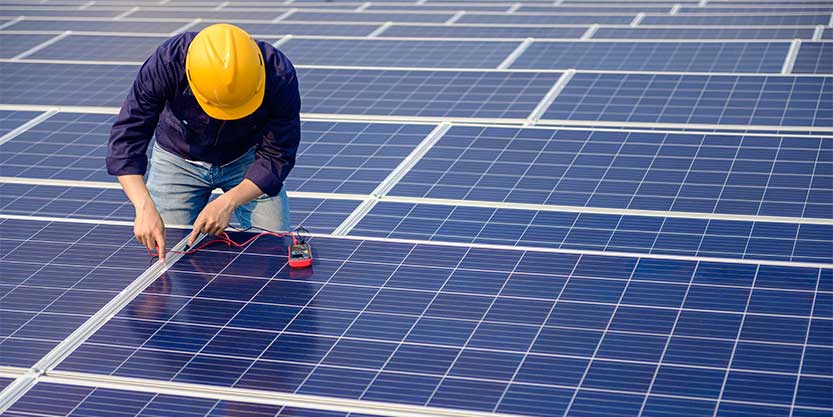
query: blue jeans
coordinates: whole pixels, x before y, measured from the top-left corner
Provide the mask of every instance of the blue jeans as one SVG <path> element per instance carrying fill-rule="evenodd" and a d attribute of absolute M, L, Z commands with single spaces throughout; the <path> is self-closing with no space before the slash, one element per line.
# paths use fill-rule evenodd
<path fill-rule="evenodd" d="M 187 160 L 171 153 L 154 144 L 147 182 L 147 187 L 159 213 L 166 225 L 192 225 L 209 200 L 213 189 L 220 188 L 225 192 L 239 184 L 244 178 L 245 173 L 255 157 L 254 148 L 236 160 L 221 166 Z M 288 199 L 284 189 L 277 196 L 271 197 L 265 194 L 248 203 L 237 208 L 234 213 L 241 226 L 245 228 L 253 226 L 273 231 L 288 231 L 290 227 Z"/>

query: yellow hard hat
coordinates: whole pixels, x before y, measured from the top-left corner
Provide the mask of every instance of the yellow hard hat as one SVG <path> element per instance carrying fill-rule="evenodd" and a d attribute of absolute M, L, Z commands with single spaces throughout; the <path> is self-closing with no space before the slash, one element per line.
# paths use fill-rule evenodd
<path fill-rule="evenodd" d="M 228 24 L 215 24 L 205 28 L 197 34 L 188 48 L 185 65 L 189 85 L 197 101 L 206 114 L 215 119 L 232 120 L 245 117 L 257 110 L 263 101 L 266 77 L 262 54 L 258 45 L 248 33 L 238 27 Z"/>

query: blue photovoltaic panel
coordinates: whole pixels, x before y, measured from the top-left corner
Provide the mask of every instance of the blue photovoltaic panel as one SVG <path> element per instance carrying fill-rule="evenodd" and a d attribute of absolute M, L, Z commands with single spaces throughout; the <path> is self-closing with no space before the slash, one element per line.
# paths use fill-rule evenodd
<path fill-rule="evenodd" d="M 134 220 L 135 213 L 132 205 L 127 199 L 122 190 L 38 185 L 10 184 L 0 184 L 0 213 L 6 214 L 130 221 Z M 357 200 L 348 200 L 290 197 L 290 223 L 293 227 L 302 226 L 314 233 L 332 233 L 353 211 L 361 202 Z M 232 224 L 237 227 L 236 217 L 232 216 Z"/>
<path fill-rule="evenodd" d="M 481 249 L 314 238 L 318 264 L 304 273 L 286 271 L 278 240 L 261 240 L 244 251 L 205 253 L 182 259 L 66 359 L 57 369 L 161 380 L 517 414 L 580 416 L 607 406 L 606 415 L 630 415 L 644 403 L 647 414 L 692 403 L 705 410 L 735 408 L 748 415 L 749 401 L 764 410 L 817 407 L 829 412 L 829 350 L 833 270 Z"/>
<path fill-rule="evenodd" d="M 359 417 L 358 414 L 295 408 L 239 402 L 112 389 L 96 388 L 41 382 L 33 387 L 3 414 L 8 417 L 20 417 L 43 416 L 57 417 L 117 415 L 121 417 L 157 417 L 174 415 L 182 417 Z"/>
<path fill-rule="evenodd" d="M 501 26 L 490 27 L 486 26 L 457 26 L 453 25 L 441 26 L 403 26 L 393 25 L 381 33 L 378 37 L 412 37 L 429 38 L 433 37 L 452 38 L 462 38 L 460 37 L 485 39 L 494 38 L 506 39 L 513 38 L 580 38 L 586 31 L 587 27 L 523 27 Z"/>
<path fill-rule="evenodd" d="M 234 22 L 234 25 L 239 27 L 256 37 L 285 35 L 289 34 L 301 36 L 303 35 L 330 36 L 367 36 L 378 28 L 379 24 L 343 24 L 329 23 L 325 24 L 305 23 L 291 23 L 287 22 L 273 23 L 258 23 Z M 213 24 L 218 23 L 209 21 L 198 24 L 188 28 L 189 31 L 197 32 L 206 27 Z M 283 45 L 279 48 L 283 51 Z"/>
<path fill-rule="evenodd" d="M 298 160 L 286 183 L 289 191 L 328 192 L 370 194 L 414 149 L 433 129 L 433 125 L 414 125 L 373 123 L 327 122 L 303 122 L 301 143 L 298 153 Z"/>
<path fill-rule="evenodd" d="M 594 15 L 548 15 L 532 13 L 528 14 L 486 14 L 466 13 L 454 23 L 506 24 L 537 24 L 541 25 L 564 24 L 628 24 L 634 19 L 636 12 L 632 15 L 622 14 L 614 14 L 606 15 L 602 14 Z"/>
<path fill-rule="evenodd" d="M 51 10 L 47 8 L 41 9 L 34 9 L 30 8 L 24 9 L 14 9 L 5 7 L 0 10 L 0 16 L 14 17 L 25 16 L 23 17 L 34 16 L 69 17 L 115 17 L 125 12 L 129 8 L 106 10 L 93 10 L 89 9 L 81 10 L 68 9 L 60 10 Z"/>
<path fill-rule="evenodd" d="M 331 192 L 369 194 L 392 172 L 435 127 L 431 125 L 379 124 L 339 122 L 302 122 L 302 134 L 297 163 L 286 182 L 288 191 Z M 0 175 L 14 177 L 113 182 L 115 178 L 107 174 L 105 167 L 106 145 L 115 116 L 107 115 L 72 113 L 59 113 L 0 146 Z"/>
<path fill-rule="evenodd" d="M 588 131 L 455 126 L 444 135 L 397 184 L 389 194 L 400 196 L 615 208 L 829 218 L 833 205 L 833 141 L 816 138 Z"/>
<path fill-rule="evenodd" d="M 298 72 L 302 93 L 302 111 L 310 113 L 416 116 L 437 117 L 517 118 L 526 118 L 559 78 L 560 74 L 551 73 L 449 71 L 358 70 L 335 69 L 306 69 Z"/>
<path fill-rule="evenodd" d="M 825 39 L 833 39 L 833 29 L 829 28 L 826 28 L 823 33 L 822 38 Z"/>
<path fill-rule="evenodd" d="M 185 11 L 179 10 L 139 10 L 134 12 L 129 15 L 130 18 L 173 19 L 192 19 L 196 18 L 211 19 L 221 19 L 225 21 L 242 20 L 264 20 L 269 21 L 280 16 L 290 10 L 289 8 L 274 8 L 255 10 L 248 10 L 242 9 L 232 10 L 212 11 L 211 8 L 198 9 Z"/>
<path fill-rule="evenodd" d="M 758 4 L 754 7 L 722 7 L 721 3 L 714 3 L 710 4 L 706 7 L 682 7 L 677 11 L 680 13 L 725 13 L 731 14 L 740 13 L 759 13 L 766 12 L 775 14 L 788 13 L 828 13 L 833 12 L 833 7 L 829 6 L 822 7 L 818 6 L 810 6 L 804 5 L 802 6 L 792 7 L 786 2 L 784 3 L 772 3 L 772 5 L 764 3 Z"/>
<path fill-rule="evenodd" d="M 366 215 L 349 234 L 359 236 L 552 248 L 697 256 L 805 262 L 829 262 L 833 257 L 833 226 L 825 225 L 755 222 L 599 214 L 455 206 L 385 202 L 380 202 Z"/>
<path fill-rule="evenodd" d="M 728 39 L 776 39 L 791 40 L 797 38 L 809 39 L 813 37 L 814 29 L 810 28 L 789 28 L 767 27 L 732 28 L 719 27 L 701 28 L 647 27 L 601 27 L 593 34 L 592 39 Z"/>
<path fill-rule="evenodd" d="M 286 20 L 295 21 L 330 21 L 343 22 L 347 21 L 352 22 L 424 22 L 441 23 L 445 22 L 453 16 L 455 12 L 443 13 L 417 13 L 373 12 L 339 12 L 317 11 L 304 10 L 292 13 Z"/>
<path fill-rule="evenodd" d="M 139 68 L 137 65 L 91 65 L 12 63 L 0 63 L 0 96 L 5 104 L 66 105 L 109 106 L 120 106 L 125 98 Z"/>
<path fill-rule="evenodd" d="M 56 35 L 18 35 L 0 34 L 0 58 L 11 58 L 32 48 L 54 37 Z"/>
<path fill-rule="evenodd" d="M 482 68 L 495 68 L 518 46 L 520 42 L 456 41 L 406 40 L 342 40 L 320 39 L 292 39 L 281 45 L 281 50 L 297 65 L 377 66 L 381 67 Z"/>
<path fill-rule="evenodd" d="M 603 42 L 593 41 L 591 42 L 533 42 L 511 66 L 513 68 L 536 69 L 571 69 L 663 71 L 710 72 L 780 72 L 789 47 L 789 42 L 726 42 Z"/>
<path fill-rule="evenodd" d="M 693 14 L 685 15 L 679 14 L 677 15 L 654 15 L 646 16 L 640 23 L 640 25 L 706 25 L 711 26 L 728 25 L 753 25 L 757 26 L 764 25 L 770 26 L 787 25 L 825 25 L 829 22 L 830 14 L 743 14 L 736 15 L 724 14 L 711 15 L 699 14 Z"/>
<path fill-rule="evenodd" d="M 24 19 L 6 28 L 5 30 L 54 31 L 63 31 L 67 30 L 76 31 L 99 32 L 126 32 L 149 33 L 169 33 L 186 24 L 188 21 L 162 21 L 158 22 L 140 21 L 121 20 L 117 21 L 95 20 L 86 21 L 78 20 L 34 20 Z M 115 41 L 115 37 L 108 37 L 107 42 Z M 99 44 L 95 46 L 101 46 L 101 42 Z"/>
<path fill-rule="evenodd" d="M 74 60 L 95 61 L 113 61 L 144 62 L 158 47 L 161 43 L 168 39 L 167 37 L 155 37 L 119 36 L 108 37 L 75 35 L 71 35 L 38 51 L 29 57 L 33 59 Z"/>
<path fill-rule="evenodd" d="M 570 81 L 545 113 L 542 119 L 555 119 L 662 123 L 727 124 L 735 125 L 833 127 L 833 77 L 697 75 L 614 74 L 590 73 L 577 73 Z"/>
<path fill-rule="evenodd" d="M 796 73 L 833 74 L 833 42 L 802 42 L 800 46 L 792 72 Z"/>
<path fill-rule="evenodd" d="M 463 4 L 458 3 L 456 4 L 424 4 L 420 5 L 408 4 L 372 4 L 363 10 L 373 11 L 408 12 L 424 12 L 429 11 L 450 12 L 454 13 L 460 10 L 471 11 L 506 12 L 510 6 L 503 5 Z"/>
<path fill-rule="evenodd" d="M 0 313 L 4 319 L 0 323 L 0 365 L 30 367 L 108 302 L 151 265 L 153 260 L 133 238 L 132 227 L 2 219 L 0 230 L 0 268 L 3 272 L 0 282 Z M 168 230 L 167 238 L 171 245 L 184 237 L 185 231 Z"/>
<path fill-rule="evenodd" d="M 0 137 L 40 115 L 40 112 L 16 111 L 0 111 Z"/>
<path fill-rule="evenodd" d="M 576 13 L 599 14 L 628 13 L 667 13 L 671 11 L 671 6 L 665 6 L 661 5 L 657 6 L 645 5 L 628 5 L 628 3 L 621 3 L 619 6 L 607 4 L 595 5 L 591 2 L 587 2 L 585 6 L 569 5 L 566 6 L 562 5 L 558 6 L 526 4 L 517 9 L 516 12 L 523 13 Z"/>

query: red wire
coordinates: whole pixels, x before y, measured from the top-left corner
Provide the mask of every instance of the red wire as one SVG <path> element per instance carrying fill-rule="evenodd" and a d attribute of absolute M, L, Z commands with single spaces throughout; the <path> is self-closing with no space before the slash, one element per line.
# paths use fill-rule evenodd
<path fill-rule="evenodd" d="M 220 235 L 216 236 L 216 239 L 206 242 L 196 248 L 192 248 L 186 251 L 176 251 L 172 250 L 167 252 L 170 253 L 189 255 L 195 253 L 207 247 L 217 243 L 225 243 L 227 246 L 239 248 L 243 247 L 263 236 L 269 235 L 279 237 L 284 237 L 288 236 L 292 238 L 293 244 L 297 244 L 298 240 L 292 232 L 283 233 L 267 232 L 262 232 L 252 237 L 241 243 L 236 242 L 230 238 L 226 232 L 222 232 Z M 149 255 L 154 258 L 159 256 L 158 254 L 146 248 Z"/>

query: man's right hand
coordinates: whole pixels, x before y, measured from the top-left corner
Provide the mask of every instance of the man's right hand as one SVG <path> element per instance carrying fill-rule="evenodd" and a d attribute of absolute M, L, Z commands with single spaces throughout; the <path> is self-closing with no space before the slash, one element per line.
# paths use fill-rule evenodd
<path fill-rule="evenodd" d="M 157 250 L 160 260 L 165 261 L 165 227 L 163 221 L 156 208 L 151 198 L 142 175 L 121 175 L 118 179 L 125 193 L 133 204 L 136 212 L 134 224 L 134 234 L 138 241 L 150 251 Z"/>
<path fill-rule="evenodd" d="M 152 202 L 149 201 L 143 208 L 136 207 L 136 215 L 134 225 L 134 234 L 137 240 L 142 244 L 150 251 L 157 251 L 159 256 L 160 260 L 165 261 L 165 230 L 164 223 L 161 217 Z"/>

